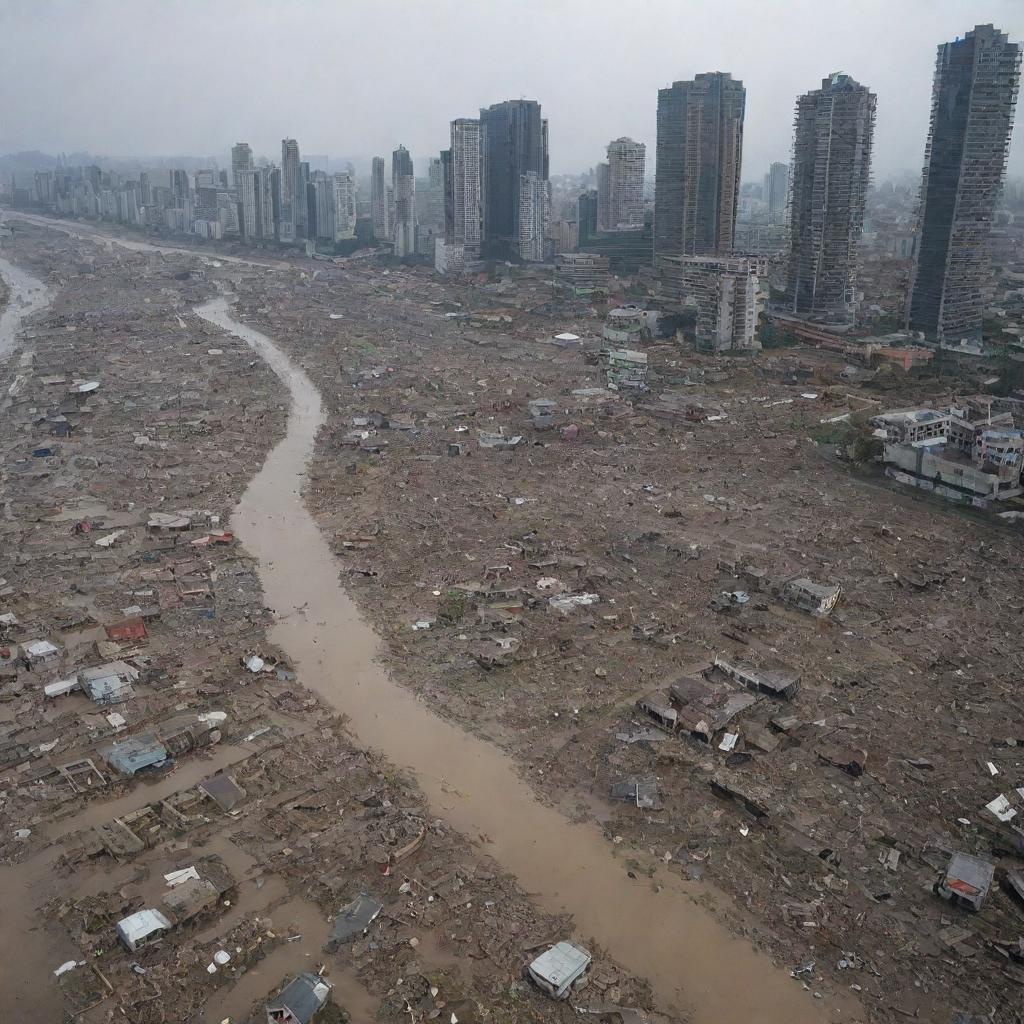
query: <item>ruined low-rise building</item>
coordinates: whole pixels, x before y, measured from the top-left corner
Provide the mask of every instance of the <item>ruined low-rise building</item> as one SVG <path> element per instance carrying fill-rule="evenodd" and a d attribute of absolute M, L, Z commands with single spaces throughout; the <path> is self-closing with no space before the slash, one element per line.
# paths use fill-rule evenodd
<path fill-rule="evenodd" d="M 713 352 L 760 349 L 757 328 L 761 306 L 760 276 L 762 261 L 749 258 L 724 258 L 667 256 L 658 261 L 664 296 L 669 308 L 680 311 L 689 306 L 696 305 L 696 320 L 695 341 L 698 349 Z"/>
<path fill-rule="evenodd" d="M 1005 500 L 1023 494 L 1022 471 L 1024 467 L 1024 431 L 1015 427 L 1010 411 L 992 410 L 998 399 L 987 396 L 975 396 L 958 400 L 945 411 L 927 408 L 890 411 L 873 418 L 870 423 L 884 441 L 883 458 L 889 476 L 903 483 L 939 494 L 951 500 L 984 507 L 993 501 Z"/>
<path fill-rule="evenodd" d="M 606 367 L 608 386 L 612 390 L 647 391 L 648 358 L 646 353 L 634 350 L 613 348 L 602 351 L 602 360 Z"/>
<path fill-rule="evenodd" d="M 836 584 L 820 584 L 806 577 L 795 577 L 781 581 L 777 588 L 779 595 L 790 604 L 799 609 L 819 617 L 824 617 L 830 614 L 841 596 L 841 587 Z"/>
<path fill-rule="evenodd" d="M 555 257 L 553 286 L 574 295 L 589 295 L 599 291 L 607 291 L 609 272 L 609 257 L 591 253 L 561 253 Z"/>
<path fill-rule="evenodd" d="M 602 338 L 623 347 L 629 347 L 652 338 L 657 330 L 659 311 L 643 309 L 632 305 L 611 309 L 602 328 Z"/>

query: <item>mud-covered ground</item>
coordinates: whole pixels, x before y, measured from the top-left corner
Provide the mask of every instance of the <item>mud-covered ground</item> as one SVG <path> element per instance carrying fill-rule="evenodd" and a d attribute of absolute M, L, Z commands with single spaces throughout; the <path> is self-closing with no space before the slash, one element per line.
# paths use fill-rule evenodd
<path fill-rule="evenodd" d="M 283 344 L 320 386 L 332 414 L 318 447 L 306 498 L 332 542 L 343 578 L 387 642 L 391 671 L 438 710 L 511 751 L 538 792 L 569 814 L 598 819 L 607 834 L 735 896 L 734 922 L 807 982 L 854 989 L 874 1020 L 1014 1019 L 1024 976 L 1015 947 L 1024 931 L 1024 911 L 998 882 L 1021 865 L 1020 835 L 984 808 L 1002 792 L 1017 801 L 1024 725 L 1019 691 L 1020 533 L 994 517 L 957 509 L 891 485 L 876 468 L 842 464 L 828 443 L 844 428 L 825 422 L 850 412 L 857 421 L 876 409 L 942 401 L 979 390 L 978 376 L 908 377 L 889 371 L 865 388 L 841 380 L 842 364 L 798 348 L 737 361 L 696 356 L 669 342 L 648 342 L 652 392 L 633 400 L 609 391 L 596 358 L 602 322 L 585 309 L 558 308 L 544 283 L 456 286 L 423 272 L 350 263 L 341 268 L 319 266 L 287 284 L 244 272 L 233 274 L 243 316 Z M 708 666 L 716 655 L 762 667 L 781 661 L 798 672 L 802 688 L 788 703 L 762 695 L 709 744 L 648 734 L 634 702 Z M 978 915 L 947 905 L 932 892 L 953 850 L 979 854 L 997 865 L 996 884 Z M 829 618 L 809 616 L 780 600 L 771 585 L 797 575 L 842 586 L 842 600 Z M 655 807 L 611 801 L 611 786 L 635 778 L 657 780 Z M 527 403 L 552 398 L 558 409 L 552 429 L 536 430 Z M 481 445 L 479 437 L 500 432 L 523 440 L 510 451 Z M 583 336 L 582 349 L 550 343 L 563 330 Z M 690 423 L 681 411 L 695 402 L 714 418 Z M 557 597 L 597 595 L 571 610 L 559 611 Z M 718 748 L 726 730 L 740 737 L 732 751 Z M 748 808 L 722 797 L 723 789 L 745 796 Z M 719 598 L 738 591 L 749 599 L 739 604 Z"/>
<path fill-rule="evenodd" d="M 130 252 L 18 224 L 0 254 L 41 279 L 53 295 L 50 307 L 26 321 L 18 346 L 4 365 L 0 423 L 3 504 L 0 626 L 0 880 L 6 899 L 0 942 L 4 1020 L 169 1021 L 263 1020 L 265 1000 L 299 971 L 322 969 L 334 986 L 332 1021 L 344 1010 L 353 1020 L 568 1021 L 575 1011 L 545 998 L 522 980 L 522 966 L 550 941 L 576 937 L 572 921 L 543 912 L 487 856 L 485 843 L 449 829 L 412 782 L 381 757 L 358 749 L 337 712 L 308 691 L 267 637 L 274 615 L 301 614 L 300 609 L 266 609 L 254 561 L 230 534 L 230 513 L 269 449 L 284 433 L 289 395 L 245 343 L 209 327 L 191 309 L 215 294 L 223 269 L 201 258 Z M 595 948 L 597 963 L 582 997 L 584 1006 L 649 1008 L 650 990 Z M 47 698 L 44 687 L 114 662 L 132 683 L 130 696 L 104 704 L 79 689 Z M 145 908 L 164 908 L 173 926 L 159 941 L 130 953 L 115 938 L 116 921 Z M 384 905 L 362 935 L 325 952 L 333 917 L 365 891 Z M 170 911 L 164 874 L 194 866 L 213 898 Z M 166 752 L 164 761 L 133 776 L 117 770 L 110 749 L 127 741 Z M 28 655 L 37 639 L 57 649 L 41 661 Z"/>

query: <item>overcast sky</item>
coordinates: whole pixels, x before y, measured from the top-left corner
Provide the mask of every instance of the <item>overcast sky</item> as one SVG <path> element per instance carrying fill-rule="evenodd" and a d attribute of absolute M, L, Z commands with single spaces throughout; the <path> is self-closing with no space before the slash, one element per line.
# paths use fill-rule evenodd
<path fill-rule="evenodd" d="M 1024 39 L 1024 0 L 596 0 L 393 0 L 358 4 L 335 0 L 0 0 L 0 153 L 31 149 L 119 156 L 226 155 L 232 142 L 249 141 L 256 152 L 280 160 L 280 138 L 293 135 L 304 152 L 334 156 L 388 153 L 400 142 L 410 148 L 419 169 L 446 144 L 450 119 L 476 116 L 480 106 L 510 98 L 537 98 L 550 122 L 551 173 L 583 171 L 602 159 L 607 141 L 625 134 L 649 144 L 649 171 L 653 166 L 657 89 L 703 71 L 729 71 L 747 86 L 743 178 L 757 179 L 772 159 L 788 159 L 794 99 L 840 69 L 872 88 L 879 96 L 874 165 L 876 178 L 922 165 L 936 45 L 989 21 L 1018 41 Z M 1011 155 L 1011 173 L 1024 174 L 1024 132 L 1017 130 Z"/>

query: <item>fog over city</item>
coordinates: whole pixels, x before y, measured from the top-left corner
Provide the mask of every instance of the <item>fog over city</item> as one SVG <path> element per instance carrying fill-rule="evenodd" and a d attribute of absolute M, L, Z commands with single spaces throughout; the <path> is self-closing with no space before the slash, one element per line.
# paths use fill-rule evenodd
<path fill-rule="evenodd" d="M 539 100 L 550 123 L 551 174 L 574 173 L 597 164 L 609 139 L 626 135 L 648 144 L 653 172 L 657 89 L 700 72 L 726 70 L 745 84 L 744 176 L 758 177 L 771 160 L 788 160 L 795 98 L 834 71 L 845 71 L 878 94 L 874 177 L 921 169 L 936 45 L 991 20 L 1012 38 L 1024 37 L 1024 4 L 1011 0 L 867 0 L 840 5 L 811 0 L 774 3 L 751 0 L 717 3 L 617 0 L 469 4 L 452 0 L 366 4 L 271 0 L 255 3 L 43 0 L 31 3 L 14 0 L 0 7 L 0 92 L 5 98 L 0 127 L 0 154 L 24 150 L 87 152 L 100 156 L 215 156 L 223 163 L 232 142 L 246 138 L 256 152 L 276 159 L 282 136 L 299 138 L 305 151 L 362 159 L 404 143 L 420 168 L 446 144 L 450 119 L 475 116 L 481 106 L 520 96 Z M 1024 146 L 1014 145 L 1008 172 L 1024 171 Z"/>

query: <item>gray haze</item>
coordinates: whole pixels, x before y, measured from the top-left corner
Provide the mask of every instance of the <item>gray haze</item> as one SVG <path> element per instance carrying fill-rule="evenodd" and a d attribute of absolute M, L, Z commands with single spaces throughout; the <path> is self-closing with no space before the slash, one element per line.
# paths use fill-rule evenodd
<path fill-rule="evenodd" d="M 748 89 L 743 177 L 758 178 L 771 160 L 788 159 L 794 99 L 834 70 L 846 71 L 878 93 L 875 178 L 921 166 L 936 45 L 989 21 L 1018 41 L 1024 39 L 1024 0 L 854 0 L 840 5 L 821 0 L 597 0 L 573 2 L 430 0 L 356 4 L 335 0 L 175 0 L 4 0 L 0 5 L 0 153 L 34 149 L 116 156 L 216 155 L 223 161 L 233 141 L 249 141 L 256 152 L 279 160 L 282 136 L 296 137 L 304 153 L 340 156 L 390 152 L 400 141 L 410 149 L 419 167 L 446 144 L 449 119 L 477 115 L 478 107 L 516 96 L 538 99 L 550 120 L 552 174 L 581 171 L 601 160 L 608 140 L 625 134 L 647 143 L 652 166 L 657 89 L 702 71 L 722 70 L 742 79 Z M 1019 128 L 1014 135 L 1010 173 L 1024 173 L 1024 149 Z"/>

